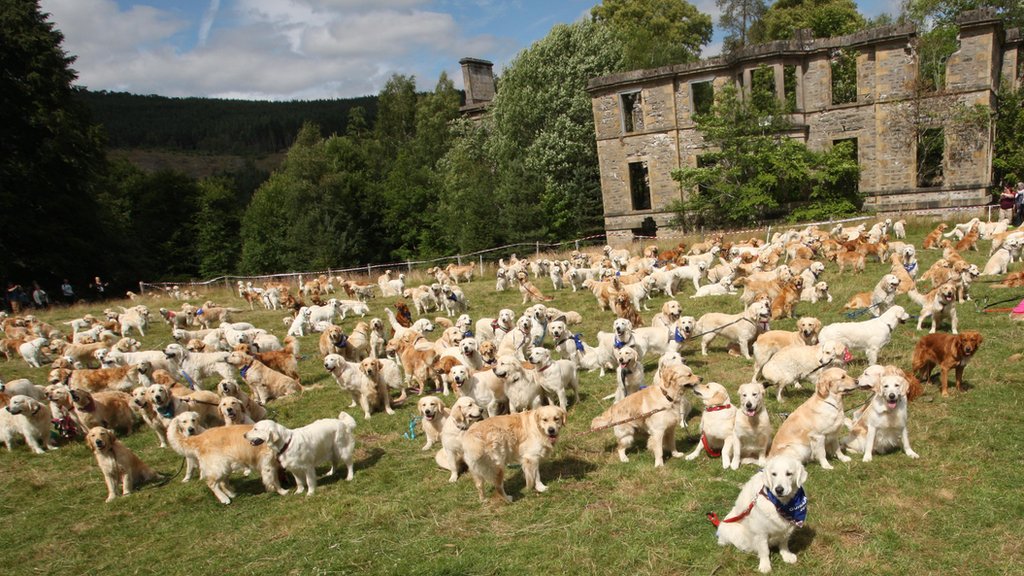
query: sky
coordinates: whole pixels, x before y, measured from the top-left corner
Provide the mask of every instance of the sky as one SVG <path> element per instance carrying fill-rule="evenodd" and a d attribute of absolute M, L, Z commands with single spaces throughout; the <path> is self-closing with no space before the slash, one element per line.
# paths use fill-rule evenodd
<path fill-rule="evenodd" d="M 547 34 L 552 26 L 588 17 L 593 0 L 39 0 L 42 8 L 65 36 L 64 51 L 78 58 L 72 67 L 78 72 L 78 83 L 91 89 L 182 97 L 186 96 L 270 100 L 300 100 L 354 97 L 378 93 L 389 77 L 396 73 L 415 76 L 419 90 L 431 90 L 443 70 L 462 88 L 462 77 L 458 59 L 469 56 L 494 61 L 496 74 L 520 51 Z M 898 0 L 856 0 L 863 15 L 898 12 Z M 689 0 L 703 12 L 718 20 L 715 0 Z M 711 56 L 720 53 L 722 36 L 716 25 L 715 36 L 702 55 Z"/>

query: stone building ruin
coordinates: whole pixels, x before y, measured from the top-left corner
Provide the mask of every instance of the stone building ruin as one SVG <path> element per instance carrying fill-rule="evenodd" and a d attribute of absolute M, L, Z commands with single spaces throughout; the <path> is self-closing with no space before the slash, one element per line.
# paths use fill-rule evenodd
<path fill-rule="evenodd" d="M 632 71 L 593 79 L 587 84 L 593 105 L 606 230 L 610 240 L 626 241 L 670 224 L 675 215 L 667 207 L 689 193 L 670 174 L 682 166 L 696 167 L 705 148 L 692 116 L 709 110 L 716 91 L 731 83 L 748 95 L 756 74 L 770 74 L 776 97 L 791 102 L 793 128 L 787 135 L 805 142 L 812 149 L 822 150 L 842 140 L 853 140 L 861 169 L 859 188 L 865 199 L 865 209 L 888 211 L 987 204 L 992 177 L 993 123 L 986 120 L 967 125 L 958 120 L 960 111 L 994 108 L 1000 83 L 1020 87 L 1024 65 L 1020 30 L 1005 30 L 993 9 L 980 9 L 959 16 L 959 49 L 947 59 L 944 90 L 921 93 L 918 83 L 917 32 L 910 24 L 880 27 L 841 37 L 817 39 L 804 30 L 793 40 L 756 45 L 695 63 Z M 840 82 L 843 75 L 856 74 L 855 82 Z"/>

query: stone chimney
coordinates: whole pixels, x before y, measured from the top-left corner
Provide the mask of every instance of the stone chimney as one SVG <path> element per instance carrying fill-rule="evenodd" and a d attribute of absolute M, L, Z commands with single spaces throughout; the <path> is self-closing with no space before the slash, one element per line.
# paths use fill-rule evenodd
<path fill-rule="evenodd" d="M 495 95 L 495 84 L 493 74 L 493 63 L 489 61 L 475 58 L 464 58 L 459 61 L 462 68 L 466 100 L 464 108 L 476 107 L 491 102 Z"/>

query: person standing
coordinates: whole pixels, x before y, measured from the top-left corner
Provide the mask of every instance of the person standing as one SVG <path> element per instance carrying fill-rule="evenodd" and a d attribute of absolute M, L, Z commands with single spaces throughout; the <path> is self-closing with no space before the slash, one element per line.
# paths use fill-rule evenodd
<path fill-rule="evenodd" d="M 73 287 L 70 283 L 66 277 L 61 285 L 61 292 L 62 298 L 67 305 L 72 305 L 75 299 L 75 295 Z"/>
<path fill-rule="evenodd" d="M 96 276 L 93 282 L 90 286 L 94 293 L 95 300 L 103 300 L 105 297 L 105 291 L 108 283 L 102 281 L 100 277 Z"/>
<path fill-rule="evenodd" d="M 13 314 L 20 314 L 24 298 L 24 290 L 20 285 L 9 281 L 7 289 L 7 297 L 8 303 Z"/>
<path fill-rule="evenodd" d="M 1019 226 L 1024 220 L 1024 182 L 1017 182 L 1015 191 L 1014 212 L 1014 217 L 1012 221 L 1012 225 Z"/>
<path fill-rule="evenodd" d="M 37 281 L 33 281 L 33 286 L 32 299 L 34 304 L 37 309 L 44 309 L 49 307 L 49 298 L 47 293 L 40 286 Z"/>

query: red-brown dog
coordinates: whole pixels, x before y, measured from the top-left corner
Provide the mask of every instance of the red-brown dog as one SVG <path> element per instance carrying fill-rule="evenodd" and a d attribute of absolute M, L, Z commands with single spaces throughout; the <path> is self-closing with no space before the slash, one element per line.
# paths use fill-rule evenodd
<path fill-rule="evenodd" d="M 955 368 L 955 381 L 957 390 L 962 392 L 962 379 L 964 368 L 969 360 L 974 356 L 983 340 L 982 335 L 976 331 L 966 331 L 958 335 L 941 333 L 930 334 L 921 338 L 915 347 L 912 363 L 912 370 L 915 376 L 923 382 L 927 381 L 936 366 L 941 370 L 941 390 L 942 396 L 948 396 L 948 371 Z"/>

